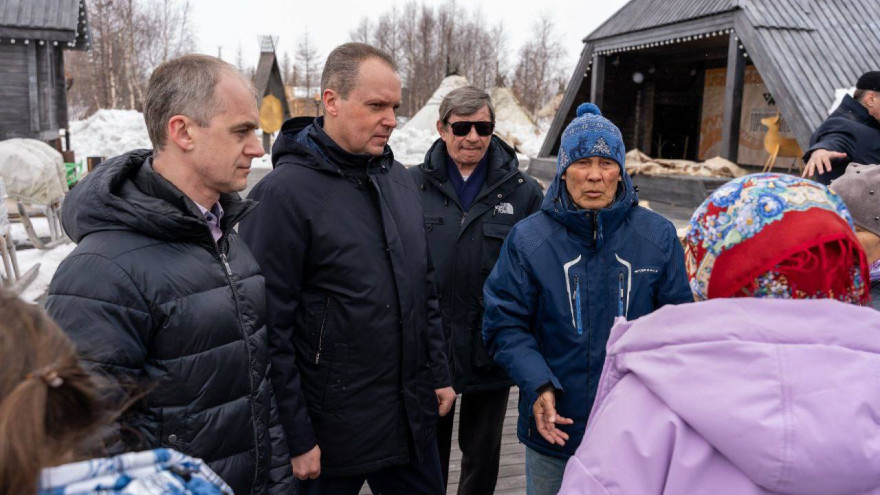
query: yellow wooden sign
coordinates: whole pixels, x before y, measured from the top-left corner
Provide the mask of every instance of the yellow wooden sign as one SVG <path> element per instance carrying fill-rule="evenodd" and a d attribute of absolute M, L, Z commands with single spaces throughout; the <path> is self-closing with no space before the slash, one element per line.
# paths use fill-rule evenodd
<path fill-rule="evenodd" d="M 259 109 L 261 130 L 265 133 L 270 134 L 277 132 L 281 127 L 283 123 L 283 110 L 281 102 L 278 98 L 270 94 L 263 98 Z"/>

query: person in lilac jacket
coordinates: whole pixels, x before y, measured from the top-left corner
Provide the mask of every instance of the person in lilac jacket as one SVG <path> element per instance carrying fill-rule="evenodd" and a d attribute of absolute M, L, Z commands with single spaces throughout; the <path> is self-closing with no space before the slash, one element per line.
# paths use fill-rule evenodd
<path fill-rule="evenodd" d="M 809 495 L 880 494 L 880 316 L 873 309 L 857 306 L 867 301 L 867 265 L 854 234 L 849 214 L 837 195 L 815 182 L 783 175 L 761 174 L 733 180 L 712 194 L 695 213 L 688 232 L 686 249 L 689 278 L 698 303 L 664 307 L 631 323 L 621 320 L 612 328 L 602 377 L 583 442 L 567 465 L 560 494 L 666 494 Z"/>

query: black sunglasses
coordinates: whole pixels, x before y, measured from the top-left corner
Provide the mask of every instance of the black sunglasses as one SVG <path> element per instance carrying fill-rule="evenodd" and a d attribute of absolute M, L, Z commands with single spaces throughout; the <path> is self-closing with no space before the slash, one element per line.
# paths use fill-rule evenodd
<path fill-rule="evenodd" d="M 476 129 L 477 134 L 480 136 L 487 136 L 491 135 L 494 129 L 494 123 L 490 122 L 482 122 L 459 121 L 460 122 L 449 123 L 452 129 L 452 133 L 456 136 L 465 136 L 469 134 L 472 126 Z"/>

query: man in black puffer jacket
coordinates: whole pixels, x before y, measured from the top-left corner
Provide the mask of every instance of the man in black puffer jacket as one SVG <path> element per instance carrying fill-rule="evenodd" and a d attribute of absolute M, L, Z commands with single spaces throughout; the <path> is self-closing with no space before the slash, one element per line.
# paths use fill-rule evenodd
<path fill-rule="evenodd" d="M 408 170 L 421 192 L 431 256 L 436 266 L 443 322 L 448 341 L 454 389 L 461 394 L 458 438 L 462 453 L 459 495 L 494 493 L 499 466 L 502 430 L 511 382 L 506 373 L 486 352 L 481 332 L 483 313 L 482 289 L 486 278 L 494 266 L 503 243 L 514 224 L 539 210 L 544 195 L 536 180 L 519 171 L 517 155 L 505 142 L 492 134 L 495 121 L 494 109 L 489 94 L 475 87 L 467 86 L 451 91 L 440 104 L 437 127 L 441 137 L 432 146 L 425 156 L 425 162 Z M 438 445 L 445 479 L 447 478 L 453 427 L 453 413 L 438 422 Z"/>
<path fill-rule="evenodd" d="M 386 495 L 439 495 L 444 493 L 434 431 L 438 415 L 447 412 L 455 395 L 450 385 L 443 334 L 418 192 L 403 166 L 395 161 L 386 141 L 396 123 L 393 111 L 400 102 L 400 80 L 391 57 L 366 44 L 350 43 L 338 47 L 327 57 L 322 82 L 325 116 L 298 132 L 295 121 L 288 121 L 273 148 L 273 169 L 250 193 L 261 205 L 241 226 L 241 233 L 256 257 L 266 277 L 269 334 L 273 379 L 295 474 L 302 481 L 300 494 L 356 495 L 366 479 L 375 493 Z"/>
<path fill-rule="evenodd" d="M 46 310 L 72 338 L 89 366 L 118 380 L 125 390 L 144 395 L 121 417 L 117 449 L 128 450 L 167 447 L 204 460 L 239 494 L 292 494 L 291 469 L 270 386 L 265 317 L 265 288 L 258 264 L 232 228 L 255 208 L 255 202 L 241 200 L 236 192 L 244 188 L 251 160 L 264 154 L 254 132 L 259 120 L 253 86 L 229 65 L 214 57 L 186 56 L 159 66 L 151 77 L 145 103 L 145 120 L 156 151 L 138 150 L 110 159 L 90 174 L 66 197 L 62 218 L 64 228 L 78 246 L 60 266 L 51 283 Z"/>

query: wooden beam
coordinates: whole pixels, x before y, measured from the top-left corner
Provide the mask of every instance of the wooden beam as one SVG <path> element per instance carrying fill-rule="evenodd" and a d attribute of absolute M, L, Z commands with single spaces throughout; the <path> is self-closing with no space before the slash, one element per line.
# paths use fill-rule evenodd
<path fill-rule="evenodd" d="M 36 45 L 32 43 L 28 45 L 26 50 L 28 74 L 28 94 L 30 121 L 30 128 L 31 132 L 36 133 L 41 130 L 39 92 L 38 82 L 39 84 L 38 73 Z"/>
<path fill-rule="evenodd" d="M 41 86 L 43 115 L 46 120 L 43 124 L 43 130 L 56 130 L 59 128 L 58 123 L 55 96 L 55 72 L 54 61 L 52 56 L 54 48 L 51 45 L 37 46 L 38 59 L 45 75 L 45 79 L 41 79 Z"/>
<path fill-rule="evenodd" d="M 745 64 L 743 53 L 739 48 L 739 41 L 732 33 L 729 37 L 727 70 L 725 88 L 724 109 L 722 127 L 722 133 L 721 156 L 733 162 L 737 162 L 742 107 Z"/>
<path fill-rule="evenodd" d="M 606 56 L 602 55 L 597 55 L 594 59 L 591 74 L 591 85 L 590 98 L 591 102 L 598 106 L 601 110 L 604 97 L 605 73 L 605 68 Z"/>

